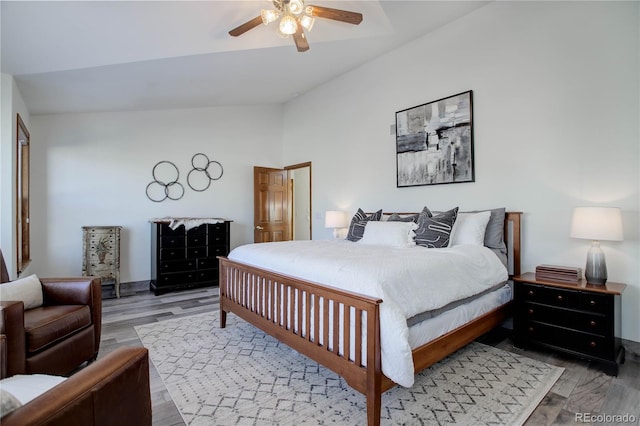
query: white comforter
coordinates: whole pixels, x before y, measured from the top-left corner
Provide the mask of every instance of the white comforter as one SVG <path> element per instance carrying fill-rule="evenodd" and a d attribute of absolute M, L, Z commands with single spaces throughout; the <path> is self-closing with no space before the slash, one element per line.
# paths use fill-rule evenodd
<path fill-rule="evenodd" d="M 229 254 L 230 259 L 277 272 L 382 299 L 380 307 L 382 366 L 383 373 L 396 383 L 406 387 L 412 386 L 414 379 L 414 369 L 411 350 L 408 339 L 407 319 L 419 313 L 442 307 L 453 301 L 471 296 L 508 279 L 507 271 L 496 255 L 484 246 L 463 245 L 440 249 L 429 249 L 422 247 L 398 248 L 374 245 L 365 245 L 342 240 L 321 241 L 320 240 L 252 244 L 238 247 Z"/>

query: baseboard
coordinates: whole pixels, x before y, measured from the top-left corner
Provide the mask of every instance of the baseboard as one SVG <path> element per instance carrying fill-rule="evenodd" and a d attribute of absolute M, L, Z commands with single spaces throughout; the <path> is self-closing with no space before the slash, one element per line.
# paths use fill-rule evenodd
<path fill-rule="evenodd" d="M 142 292 L 146 292 L 150 291 L 149 280 L 144 281 L 122 282 L 120 284 L 120 297 L 125 297 L 133 295 Z M 116 298 L 115 288 L 114 284 L 108 283 L 102 286 L 102 299 L 109 299 Z"/>

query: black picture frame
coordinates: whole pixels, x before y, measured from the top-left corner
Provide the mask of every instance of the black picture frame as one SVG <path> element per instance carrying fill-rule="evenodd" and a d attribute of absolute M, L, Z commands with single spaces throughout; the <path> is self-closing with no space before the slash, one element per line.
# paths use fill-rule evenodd
<path fill-rule="evenodd" d="M 396 112 L 396 145 L 397 187 L 406 187 L 441 184 L 475 182 L 474 163 L 473 111 L 473 94 L 470 90 L 444 98 Z"/>

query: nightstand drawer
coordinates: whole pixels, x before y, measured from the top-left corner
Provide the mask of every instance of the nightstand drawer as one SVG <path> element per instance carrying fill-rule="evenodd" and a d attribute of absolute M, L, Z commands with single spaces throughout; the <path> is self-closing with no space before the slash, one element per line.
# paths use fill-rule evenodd
<path fill-rule="evenodd" d="M 541 323 L 533 322 L 528 322 L 525 327 L 526 332 L 529 340 L 533 342 L 551 345 L 556 347 L 581 353 L 588 357 L 592 356 L 597 358 L 610 359 L 614 357 L 614 347 L 612 340 L 599 335 L 585 333 Z"/>
<path fill-rule="evenodd" d="M 533 303 L 524 303 L 524 313 L 526 321 L 532 321 L 541 322 L 585 332 L 606 336 L 612 333 L 611 321 L 606 316 L 587 312 L 562 309 L 545 305 Z"/>
<path fill-rule="evenodd" d="M 604 314 L 612 312 L 613 308 L 612 302 L 613 300 L 613 296 L 604 294 L 587 293 L 581 292 L 580 295 L 580 308 L 586 310 L 590 312 L 596 312 Z"/>
<path fill-rule="evenodd" d="M 575 291 L 528 284 L 522 284 L 522 296 L 524 301 L 536 302 L 561 307 L 565 307 L 574 308 L 578 306 L 580 297 L 579 293 Z"/>

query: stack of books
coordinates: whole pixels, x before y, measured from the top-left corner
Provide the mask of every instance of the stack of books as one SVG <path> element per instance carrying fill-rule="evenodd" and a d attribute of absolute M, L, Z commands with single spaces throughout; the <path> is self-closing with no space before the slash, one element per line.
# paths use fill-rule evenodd
<path fill-rule="evenodd" d="M 564 266 L 550 265 L 538 265 L 535 274 L 536 279 L 545 280 L 569 282 L 574 282 L 582 280 L 582 268 Z"/>

